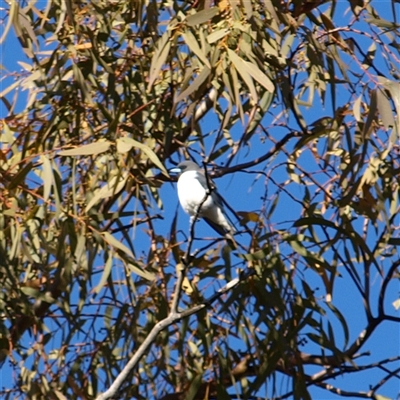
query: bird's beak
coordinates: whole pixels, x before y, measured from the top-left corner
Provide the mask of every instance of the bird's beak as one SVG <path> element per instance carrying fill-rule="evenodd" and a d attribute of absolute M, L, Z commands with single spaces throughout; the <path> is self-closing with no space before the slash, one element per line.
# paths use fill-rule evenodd
<path fill-rule="evenodd" d="M 181 173 L 181 169 L 177 167 L 175 167 L 171 169 L 168 171 L 170 173 L 179 174 Z"/>

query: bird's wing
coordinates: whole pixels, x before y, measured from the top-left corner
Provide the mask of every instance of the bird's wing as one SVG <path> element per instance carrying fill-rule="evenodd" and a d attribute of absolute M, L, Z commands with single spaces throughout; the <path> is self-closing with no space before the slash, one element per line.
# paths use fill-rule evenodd
<path fill-rule="evenodd" d="M 232 249 L 238 249 L 238 246 L 232 233 L 223 228 L 222 226 L 209 219 L 205 217 L 202 219 L 209 224 L 216 232 L 225 238 Z M 232 224 L 232 232 L 236 231 L 235 227 Z"/>
<path fill-rule="evenodd" d="M 197 177 L 199 182 L 206 190 L 211 189 L 211 196 L 215 205 L 220 208 L 223 215 L 231 227 L 232 232 L 236 232 L 237 230 L 235 227 L 234 223 L 226 211 L 226 207 L 227 208 L 234 213 L 233 214 L 237 217 L 232 209 L 218 192 L 216 186 L 213 181 L 209 177 L 209 182 L 207 185 L 207 179 L 203 171 L 197 173 Z M 204 218 L 209 225 L 215 230 L 219 233 L 223 235 L 226 233 L 226 230 L 222 227 L 218 225 L 214 222 L 206 218 Z M 209 188 L 208 185 L 212 186 Z M 215 227 L 218 226 L 218 228 Z"/>
<path fill-rule="evenodd" d="M 216 187 L 213 181 L 209 177 L 209 181 L 207 184 L 207 179 L 203 170 L 199 170 L 201 171 L 197 171 L 197 178 L 200 183 L 205 190 L 209 189 L 208 188 L 208 183 L 211 187 L 210 190 L 215 190 Z"/>
<path fill-rule="evenodd" d="M 232 232 L 236 232 L 237 230 L 232 219 L 231 219 L 226 210 L 227 207 L 231 210 L 230 206 L 229 206 L 224 198 L 217 192 L 216 188 L 214 188 L 211 195 L 215 204 L 219 207 L 223 215 L 231 227 Z"/>
<path fill-rule="evenodd" d="M 211 226 L 219 235 L 224 236 L 227 232 L 227 231 L 224 227 L 210 219 L 206 217 L 203 217 L 203 220 Z"/>

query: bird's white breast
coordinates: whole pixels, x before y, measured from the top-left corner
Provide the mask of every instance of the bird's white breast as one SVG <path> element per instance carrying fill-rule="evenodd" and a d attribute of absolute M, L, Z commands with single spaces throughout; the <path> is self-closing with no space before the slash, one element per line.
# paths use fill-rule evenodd
<path fill-rule="evenodd" d="M 197 179 L 197 171 L 187 171 L 182 174 L 179 178 L 177 186 L 178 191 L 178 195 L 181 205 L 185 212 L 192 216 L 195 215 L 200 204 L 202 204 L 201 211 L 199 216 L 202 216 L 209 208 L 213 206 L 213 201 L 211 196 L 206 197 L 208 198 L 202 203 L 206 195 L 206 190 Z"/>

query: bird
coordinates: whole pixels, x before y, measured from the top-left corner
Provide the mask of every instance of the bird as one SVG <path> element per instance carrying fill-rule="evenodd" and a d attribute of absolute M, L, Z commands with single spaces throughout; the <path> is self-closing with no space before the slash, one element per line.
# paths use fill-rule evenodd
<path fill-rule="evenodd" d="M 179 201 L 183 209 L 191 218 L 191 224 L 193 223 L 196 216 L 202 218 L 218 233 L 234 243 L 233 235 L 237 230 L 226 212 L 225 208 L 226 202 L 219 194 L 214 184 L 199 165 L 192 161 L 183 161 L 169 171 L 169 172 L 178 174 L 178 179 L 177 188 Z"/>

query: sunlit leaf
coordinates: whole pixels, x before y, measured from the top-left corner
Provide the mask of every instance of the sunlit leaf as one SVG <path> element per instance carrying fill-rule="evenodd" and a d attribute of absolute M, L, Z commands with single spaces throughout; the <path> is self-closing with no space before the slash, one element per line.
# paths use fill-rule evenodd
<path fill-rule="evenodd" d="M 0 39 L 0 44 L 2 44 L 6 38 L 11 27 L 17 16 L 19 6 L 18 2 L 13 2 L 8 3 L 10 4 L 9 15 L 8 17 L 6 26 L 4 27 L 2 35 Z"/>
<path fill-rule="evenodd" d="M 375 395 L 376 400 L 392 400 L 391 398 L 381 395 Z"/>
<path fill-rule="evenodd" d="M 274 85 L 271 81 L 256 65 L 249 62 L 244 61 L 245 64 L 247 68 L 249 74 L 263 86 L 266 90 L 270 92 L 274 92 Z"/>
<path fill-rule="evenodd" d="M 127 173 L 123 176 L 116 176 L 112 178 L 109 182 L 100 189 L 96 191 L 95 195 L 93 197 L 87 205 L 85 209 L 86 213 L 95 205 L 101 200 L 109 197 L 115 194 L 117 194 L 122 190 L 125 185 L 127 178 Z"/>
<path fill-rule="evenodd" d="M 258 95 L 254 85 L 253 80 L 252 80 L 246 64 L 244 60 L 239 57 L 236 53 L 229 49 L 227 51 L 230 59 L 239 74 L 242 78 L 243 80 L 246 84 L 250 92 L 251 97 L 254 103 L 258 101 Z"/>
<path fill-rule="evenodd" d="M 383 124 L 386 130 L 395 126 L 395 121 L 392 109 L 392 107 L 387 97 L 383 91 L 379 89 L 377 91 L 377 106 L 379 113 L 380 113 Z"/>
<path fill-rule="evenodd" d="M 186 18 L 186 22 L 189 26 L 193 26 L 201 24 L 208 21 L 219 13 L 219 11 L 218 7 L 210 7 L 212 8 L 205 9 L 198 12 L 187 17 Z"/>
<path fill-rule="evenodd" d="M 197 90 L 198 90 L 200 86 L 204 83 L 209 76 L 211 71 L 208 67 L 205 66 L 192 82 L 187 89 L 186 89 L 181 93 L 179 95 L 175 100 L 176 104 L 177 103 L 189 96 Z"/>
<path fill-rule="evenodd" d="M 204 64 L 206 66 L 211 70 L 211 66 L 208 59 L 206 55 L 200 47 L 196 40 L 196 39 L 193 34 L 189 31 L 187 32 L 182 33 L 182 36 L 190 49 Z"/>
<path fill-rule="evenodd" d="M 165 174 L 163 175 L 169 176 L 169 175 L 164 166 L 161 162 L 158 157 L 151 148 L 146 145 L 139 142 L 129 137 L 124 137 L 117 140 L 117 145 L 119 145 L 121 150 L 121 145 L 123 145 L 123 152 L 127 152 L 128 151 L 132 148 L 137 148 L 144 152 L 147 156 L 153 163 L 156 166 Z"/>
<path fill-rule="evenodd" d="M 95 155 L 100 154 L 108 151 L 111 145 L 111 142 L 102 140 L 100 141 L 94 142 L 77 148 L 71 149 L 63 150 L 57 153 L 61 156 L 74 156 Z"/>
<path fill-rule="evenodd" d="M 363 134 L 365 138 L 370 133 L 373 127 L 372 124 L 376 116 L 377 108 L 377 92 L 375 89 L 371 91 L 371 94 L 369 108 L 367 119 L 365 123 Z"/>
<path fill-rule="evenodd" d="M 134 258 L 134 256 L 130 249 L 126 246 L 118 240 L 112 235 L 108 232 L 103 232 L 102 234 L 106 242 L 115 248 L 120 250 L 127 254 L 129 257 Z"/>
<path fill-rule="evenodd" d="M 356 120 L 356 121 L 360 122 L 362 121 L 361 112 L 361 107 L 362 95 L 360 95 L 355 101 L 353 105 L 353 110 L 354 116 Z"/>
<path fill-rule="evenodd" d="M 217 30 L 208 35 L 207 38 L 208 43 L 212 44 L 213 43 L 221 39 L 226 36 L 229 32 L 230 30 L 227 28 L 222 28 L 224 29 Z"/>
<path fill-rule="evenodd" d="M 127 267 L 134 273 L 139 276 L 140 276 L 149 281 L 151 281 L 155 279 L 155 275 L 152 273 L 148 271 L 142 269 L 135 265 L 131 262 L 126 262 Z"/>
<path fill-rule="evenodd" d="M 111 273 L 111 271 L 113 263 L 113 257 L 110 255 L 109 255 L 105 264 L 101 278 L 98 284 L 94 289 L 95 294 L 96 293 L 100 293 L 107 281 Z"/>
<path fill-rule="evenodd" d="M 395 300 L 392 304 L 395 309 L 398 310 L 400 309 L 400 299 L 396 299 L 398 300 Z"/>
<path fill-rule="evenodd" d="M 42 177 L 44 184 L 44 188 L 43 197 L 46 202 L 49 199 L 54 180 L 53 171 L 50 161 L 47 156 L 41 156 L 41 159 L 43 167 L 43 173 Z"/>
<path fill-rule="evenodd" d="M 149 76 L 148 91 L 150 91 L 154 82 L 159 76 L 161 69 L 165 63 L 167 59 L 171 47 L 170 36 L 168 31 L 166 31 L 157 43 L 156 50 L 152 58 L 152 61 L 150 69 Z"/>

